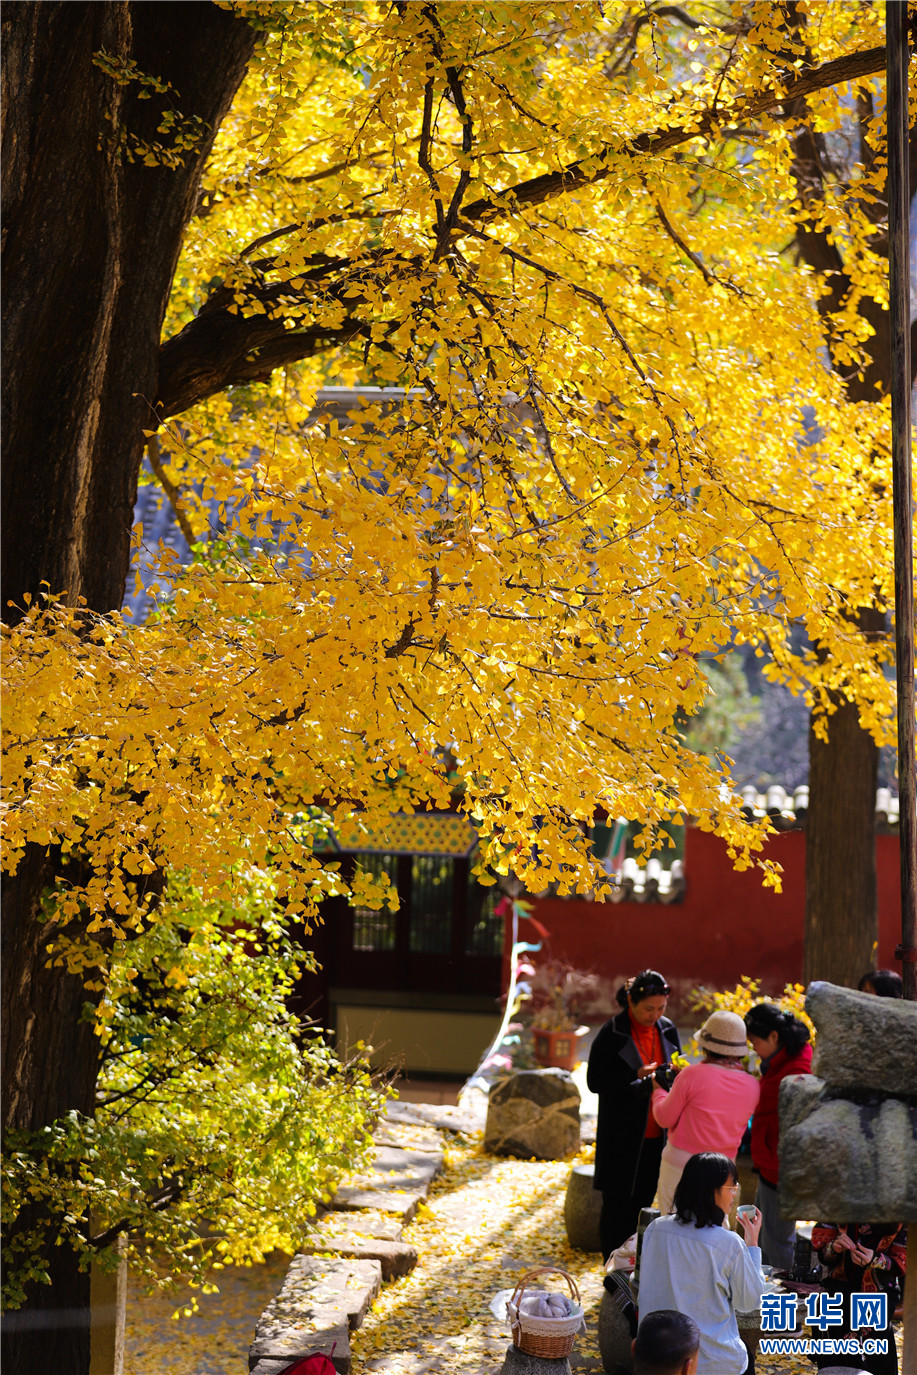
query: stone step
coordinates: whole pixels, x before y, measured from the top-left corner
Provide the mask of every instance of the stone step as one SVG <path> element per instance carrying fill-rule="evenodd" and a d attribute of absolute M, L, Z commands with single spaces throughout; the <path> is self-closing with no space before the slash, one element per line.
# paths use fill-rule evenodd
<path fill-rule="evenodd" d="M 249 1353 L 250 1375 L 276 1375 L 295 1359 L 320 1351 L 329 1354 L 339 1375 L 349 1375 L 351 1368 L 350 1331 L 359 1327 L 381 1287 L 382 1271 L 379 1261 L 371 1258 L 339 1259 L 300 1254 L 294 1257 L 280 1291 L 260 1316 Z"/>
<path fill-rule="evenodd" d="M 398 1216 L 403 1226 L 411 1221 L 426 1193 L 426 1186 L 421 1190 L 387 1190 L 364 1188 L 353 1186 L 340 1186 L 335 1194 L 330 1207 L 335 1210 L 354 1210 L 369 1209 L 382 1211 Z"/>
<path fill-rule="evenodd" d="M 481 1125 L 472 1114 L 450 1105 L 438 1105 L 420 1104 L 395 1101 L 386 1104 L 382 1120 L 398 1123 L 432 1127 L 439 1130 L 470 1135 L 480 1134 Z"/>
<path fill-rule="evenodd" d="M 414 1216 L 432 1181 L 443 1168 L 442 1138 L 422 1115 L 403 1119 L 397 1115 L 382 1120 L 376 1132 L 370 1169 L 347 1179 L 337 1190 L 329 1211 L 324 1214 L 291 1266 L 282 1289 L 261 1316 L 250 1352 L 250 1375 L 279 1375 L 292 1360 L 319 1351 L 329 1354 L 338 1373 L 345 1375 L 351 1370 L 350 1331 L 360 1325 L 382 1282 L 408 1274 L 418 1262 L 416 1250 L 402 1240 L 402 1227 Z"/>
<path fill-rule="evenodd" d="M 433 1128 L 416 1124 L 395 1122 L 382 1118 L 373 1133 L 373 1140 L 378 1145 L 437 1154 L 442 1152 L 444 1137 L 442 1132 Z"/>
<path fill-rule="evenodd" d="M 397 1219 L 377 1211 L 356 1212 L 333 1212 L 326 1215 L 310 1235 L 303 1248 L 308 1253 L 333 1254 L 342 1258 L 355 1258 L 377 1261 L 381 1267 L 382 1278 L 387 1281 L 408 1274 L 418 1262 L 416 1249 L 401 1239 L 401 1224 Z"/>
<path fill-rule="evenodd" d="M 443 1169 L 443 1154 L 423 1151 L 410 1151 L 390 1146 L 375 1146 L 370 1169 L 347 1178 L 343 1187 L 377 1191 L 411 1192 L 417 1194 L 421 1199 L 425 1197 L 431 1180 Z"/>
<path fill-rule="evenodd" d="M 364 1209 L 357 1212 L 345 1211 L 334 1211 L 327 1213 L 309 1233 L 309 1241 L 320 1249 L 325 1249 L 323 1243 L 340 1237 L 347 1238 L 357 1235 L 386 1240 L 402 1240 L 402 1224 L 399 1218 L 392 1216 L 383 1210 Z"/>

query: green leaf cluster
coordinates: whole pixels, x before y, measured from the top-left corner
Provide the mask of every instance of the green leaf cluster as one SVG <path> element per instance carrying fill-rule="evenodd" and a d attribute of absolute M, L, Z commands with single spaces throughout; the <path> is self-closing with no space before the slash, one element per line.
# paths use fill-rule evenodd
<path fill-rule="evenodd" d="M 286 1006 L 299 970 L 314 967 L 313 956 L 294 947 L 275 903 L 269 874 L 248 874 L 248 900 L 231 909 L 204 900 L 181 878 L 172 881 L 156 921 L 134 939 L 115 943 L 100 1003 L 86 1008 L 100 1038 L 103 1062 L 94 1121 L 73 1112 L 37 1133 L 9 1132 L 3 1168 L 4 1219 L 11 1239 L 5 1256 L 4 1304 L 16 1308 L 29 1281 L 47 1279 L 41 1258 L 50 1243 L 65 1241 L 77 1248 L 84 1264 L 116 1265 L 118 1237 L 127 1237 L 132 1274 L 160 1284 L 168 1273 L 199 1279 L 208 1266 L 256 1261 L 275 1248 L 294 1251 L 312 1224 L 317 1205 L 364 1156 L 381 1099 L 363 1059 L 343 1063 L 317 1028 L 294 1017 Z"/>

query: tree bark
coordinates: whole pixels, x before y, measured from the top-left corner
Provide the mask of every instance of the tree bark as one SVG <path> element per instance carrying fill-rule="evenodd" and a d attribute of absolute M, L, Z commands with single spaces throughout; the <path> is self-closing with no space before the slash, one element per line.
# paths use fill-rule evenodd
<path fill-rule="evenodd" d="M 120 607 L 129 564 L 132 516 L 143 443 L 157 389 L 160 333 L 183 234 L 196 200 L 201 171 L 255 46 L 250 25 L 210 3 L 47 3 L 8 4 L 3 10 L 3 322 L 6 352 L 2 402 L 6 450 L 2 478 L 2 560 L 4 619 L 13 623 L 43 586 L 102 614 Z M 49 966 L 45 949 L 50 931 L 40 906 L 57 873 L 54 855 L 31 845 L 17 872 L 4 884 L 2 1023 L 5 1127 L 35 1132 L 70 1111 L 92 1114 L 99 1057 L 81 980 Z M 51 1286 L 36 1285 L 26 1306 L 3 1324 L 3 1364 L 9 1375 L 54 1371 L 85 1375 L 89 1367 L 89 1279 L 67 1246 L 52 1246 L 47 1257 Z M 168 141 L 156 131 L 163 109 L 161 98 L 140 100 L 137 80 L 116 81 L 93 61 L 100 53 L 172 85 L 171 99 L 184 117 L 203 121 L 201 140 L 178 167 L 150 166 L 129 158 L 140 142 Z"/>
<path fill-rule="evenodd" d="M 845 701 L 830 718 L 828 742 L 819 740 L 809 725 L 809 807 L 806 820 L 805 932 L 803 982 L 819 979 L 854 987 L 859 976 L 872 965 L 873 947 L 878 937 L 877 886 L 875 854 L 875 823 L 878 752 L 872 736 L 859 725 L 857 706 Z"/>
<path fill-rule="evenodd" d="M 871 963 L 878 932 L 875 815 L 879 750 L 872 736 L 859 725 L 856 706 L 837 698 L 838 709 L 828 720 L 828 741 L 820 741 L 809 726 L 809 800 L 806 828 L 806 898 L 804 932 L 804 979 L 823 979 L 853 987 Z M 796 243 L 801 260 L 821 275 L 826 288 L 819 304 L 830 353 L 833 345 L 832 318 L 852 287 L 838 239 L 830 237 L 820 224 L 817 209 L 825 191 L 826 173 L 836 176 L 823 140 L 810 122 L 803 122 L 794 141 L 793 175 L 802 206 L 814 206 L 816 213 L 799 227 Z M 891 374 L 890 316 L 886 305 L 866 296 L 858 302 L 858 313 L 869 322 L 873 332 L 865 347 L 865 365 L 860 375 L 851 374 L 847 365 L 835 364 L 846 375 L 845 391 L 852 402 L 873 402 L 888 394 Z M 884 204 L 864 204 L 862 213 L 874 223 L 873 249 L 887 256 L 888 244 Z M 867 117 L 873 112 L 865 106 L 856 110 L 860 125 L 860 161 L 871 166 L 885 150 L 871 146 L 864 135 Z M 885 630 L 883 617 L 866 607 L 858 613 L 859 623 L 872 636 Z M 917 171 L 917 139 L 912 132 L 909 153 L 911 187 Z M 809 115 L 803 100 L 786 105 L 790 116 L 807 121 Z M 804 23 L 793 5 L 787 7 L 792 25 L 801 30 Z M 917 337 L 912 324 L 912 355 Z"/>
<path fill-rule="evenodd" d="M 185 225 L 192 211 L 204 162 L 253 50 L 255 35 L 249 26 L 209 3 L 117 3 L 21 3 L 4 10 L 3 245 L 3 317 L 6 357 L 2 400 L 6 450 L 2 482 L 3 531 L 2 570 L 5 618 L 14 620 L 26 594 L 37 595 L 43 583 L 101 613 L 120 607 L 129 561 L 130 533 L 145 428 L 152 427 L 161 329 Z M 204 135 L 178 168 L 151 166 L 127 158 L 136 140 L 159 141 L 160 99 L 139 100 L 137 81 L 122 86 L 92 63 L 101 50 L 171 84 L 180 114 L 204 121 Z"/>

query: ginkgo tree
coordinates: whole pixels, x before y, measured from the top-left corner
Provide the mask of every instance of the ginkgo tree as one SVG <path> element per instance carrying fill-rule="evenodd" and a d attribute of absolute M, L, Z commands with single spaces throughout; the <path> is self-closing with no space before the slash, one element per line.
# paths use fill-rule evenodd
<path fill-rule="evenodd" d="M 778 883 L 718 764 L 691 753 L 678 729 L 708 692 L 699 660 L 737 640 L 767 650 L 774 671 L 828 713 L 846 696 L 876 738 L 886 738 L 893 709 L 885 638 L 866 634 L 850 609 L 890 603 L 889 418 L 881 396 L 856 397 L 845 383 L 866 365 L 872 328 L 859 303 L 882 298 L 881 255 L 844 197 L 800 204 L 793 169 L 801 106 L 822 137 L 843 137 L 852 98 L 880 90 L 881 12 L 872 4 L 814 7 L 803 45 L 786 9 L 769 4 L 708 6 L 701 12 L 642 5 L 407 3 L 20 6 L 7 17 L 9 156 L 5 160 L 8 455 L 4 475 L 6 655 L 4 1002 L 8 1128 L 34 1138 L 72 1114 L 93 1121 L 112 987 L 128 1007 L 133 996 L 121 954 L 163 922 L 165 875 L 227 912 L 242 903 L 253 873 L 268 874 L 273 903 L 306 928 L 342 877 L 312 850 L 331 823 L 371 828 L 397 810 L 450 804 L 446 749 L 479 832 L 481 870 L 568 892 L 595 885 L 586 836 L 596 814 L 628 815 L 646 829 L 690 813 L 725 837 L 735 860 Z M 141 626 L 118 614 L 131 554 L 130 511 L 145 443 L 155 475 L 202 555 L 182 570 L 162 554 L 155 615 Z M 832 361 L 826 366 L 824 282 L 783 253 L 818 214 L 846 245 L 851 291 L 830 303 Z M 25 1305 L 81 1310 L 86 1247 L 70 1242 L 46 1256 L 50 1293 L 30 1284 Z M 85 1369 L 87 1331 L 13 1331 L 13 1369 L 59 1357 Z M 380 389 L 341 426 L 314 413 L 321 386 L 360 381 Z M 232 526 L 221 558 L 207 557 L 207 512 L 215 500 Z M 879 158 L 857 171 L 860 205 L 882 195 Z M 791 629 L 801 623 L 820 652 L 797 652 Z M 386 889 L 364 884 L 360 901 L 385 902 Z M 46 84 L 59 69 L 68 74 L 49 106 Z"/>

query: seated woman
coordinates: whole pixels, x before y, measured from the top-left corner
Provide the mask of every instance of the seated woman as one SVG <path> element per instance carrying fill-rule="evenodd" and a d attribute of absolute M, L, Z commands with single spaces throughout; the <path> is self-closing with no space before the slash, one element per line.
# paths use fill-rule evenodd
<path fill-rule="evenodd" d="M 658 1087 L 653 1092 L 651 1104 L 656 1121 L 669 1133 L 662 1153 L 656 1202 L 663 1215 L 671 1212 L 676 1188 L 687 1160 L 698 1152 L 716 1152 L 735 1158 L 749 1120 L 759 1103 L 759 1081 L 743 1068 L 742 1061 L 748 1050 L 745 1025 L 741 1017 L 728 1011 L 714 1011 L 696 1037 L 705 1055 L 702 1063 L 690 1065 L 679 1072 L 670 1092 Z"/>
<path fill-rule="evenodd" d="M 741 1217 L 746 1242 L 722 1225 L 738 1186 L 735 1162 L 722 1153 L 704 1152 L 689 1158 L 675 1192 L 675 1215 L 654 1220 L 644 1233 L 637 1304 L 642 1313 L 671 1308 L 689 1315 L 700 1329 L 700 1351 L 696 1375 L 743 1375 L 748 1365 L 748 1354 L 738 1331 L 736 1312 L 758 1311 L 765 1284 L 757 1241 L 762 1219 L 757 1208 L 750 1218 Z"/>
<path fill-rule="evenodd" d="M 886 1339 L 886 1353 L 863 1353 L 854 1358 L 813 1358 L 817 1366 L 855 1367 L 874 1375 L 897 1375 L 898 1365 L 892 1318 L 899 1288 L 903 1284 L 906 1266 L 907 1232 L 902 1223 L 817 1224 L 813 1230 L 812 1244 L 829 1273 L 823 1286 L 826 1291 L 843 1297 L 843 1326 L 832 1331 L 831 1335 L 839 1337 L 850 1333 L 860 1339 Z M 886 1294 L 886 1327 L 851 1330 L 850 1295 L 854 1294 Z"/>

